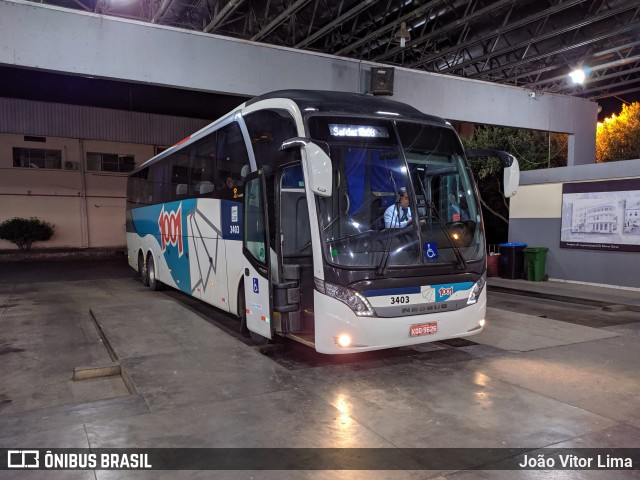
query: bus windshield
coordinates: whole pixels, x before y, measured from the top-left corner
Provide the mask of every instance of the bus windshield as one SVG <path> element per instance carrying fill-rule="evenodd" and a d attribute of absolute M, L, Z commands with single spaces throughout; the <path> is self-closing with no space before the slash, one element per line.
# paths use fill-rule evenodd
<path fill-rule="evenodd" d="M 484 242 L 473 182 L 459 141 L 453 130 L 441 126 L 411 122 L 364 118 L 319 116 L 309 118 L 310 134 L 318 143 L 327 145 L 333 165 L 334 185 L 332 197 L 316 197 L 324 253 L 328 262 L 338 266 L 384 270 L 388 267 L 405 267 L 452 263 L 464 266 L 466 261 L 480 260 L 484 254 Z"/>

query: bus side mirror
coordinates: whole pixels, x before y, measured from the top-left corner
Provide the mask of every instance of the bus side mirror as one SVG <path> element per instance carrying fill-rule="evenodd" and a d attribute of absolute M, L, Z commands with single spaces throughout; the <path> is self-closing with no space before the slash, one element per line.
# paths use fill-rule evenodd
<path fill-rule="evenodd" d="M 520 173 L 519 164 L 516 158 L 513 156 L 513 162 L 510 167 L 505 167 L 503 175 L 504 185 L 504 195 L 507 199 L 513 196 L 517 193 L 517 191 L 519 184 Z"/>
<path fill-rule="evenodd" d="M 281 151 L 296 147 L 302 147 L 305 152 L 303 159 L 304 167 L 309 176 L 309 187 L 313 193 L 320 196 L 328 197 L 332 196 L 333 177 L 331 160 L 328 154 L 318 145 L 308 138 L 296 137 L 283 142 L 280 148 Z"/>
<path fill-rule="evenodd" d="M 520 174 L 519 163 L 515 157 L 507 152 L 490 149 L 470 149 L 466 151 L 467 157 L 497 157 L 501 162 L 504 169 L 503 177 L 504 187 L 504 197 L 509 198 L 516 194 L 519 183 Z"/>

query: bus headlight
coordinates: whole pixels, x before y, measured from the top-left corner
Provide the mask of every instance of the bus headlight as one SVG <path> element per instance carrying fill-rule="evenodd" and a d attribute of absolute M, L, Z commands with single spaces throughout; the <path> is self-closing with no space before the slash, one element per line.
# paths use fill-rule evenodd
<path fill-rule="evenodd" d="M 339 346 L 343 348 L 346 348 L 350 346 L 352 341 L 350 336 L 345 334 L 343 334 L 339 336 L 334 338 L 335 343 Z"/>
<path fill-rule="evenodd" d="M 477 303 L 479 297 L 486 283 L 484 278 L 480 278 L 474 285 L 470 292 L 467 303 L 467 305 L 471 305 Z"/>
<path fill-rule="evenodd" d="M 325 294 L 338 300 L 350 307 L 357 316 L 374 316 L 374 310 L 366 298 L 360 293 L 345 287 L 336 285 L 314 278 L 316 289 L 321 293 Z"/>

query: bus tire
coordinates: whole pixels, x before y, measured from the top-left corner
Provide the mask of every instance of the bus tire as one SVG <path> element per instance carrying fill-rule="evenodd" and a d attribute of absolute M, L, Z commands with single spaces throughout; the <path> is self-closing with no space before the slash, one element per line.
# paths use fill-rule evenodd
<path fill-rule="evenodd" d="M 145 263 L 143 252 L 139 250 L 138 259 L 138 272 L 140 275 L 141 281 L 144 286 L 149 286 L 149 280 L 147 266 L 146 261 Z"/>
<path fill-rule="evenodd" d="M 162 289 L 162 283 L 158 280 L 157 275 L 157 271 L 155 265 L 154 259 L 152 254 L 149 254 L 147 262 L 147 272 L 148 284 L 151 289 L 155 291 L 158 291 Z"/>
<path fill-rule="evenodd" d="M 249 337 L 249 331 L 247 327 L 246 318 L 246 307 L 244 291 L 244 285 L 241 281 L 238 291 L 237 302 L 238 315 L 240 324 L 240 333 L 245 337 Z"/>

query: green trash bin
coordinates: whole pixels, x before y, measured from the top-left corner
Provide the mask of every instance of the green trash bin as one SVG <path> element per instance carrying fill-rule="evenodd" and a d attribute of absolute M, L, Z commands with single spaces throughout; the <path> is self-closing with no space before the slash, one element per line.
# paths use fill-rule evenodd
<path fill-rule="evenodd" d="M 534 281 L 538 282 L 543 280 L 545 275 L 546 253 L 547 255 L 548 248 L 544 247 L 527 247 L 524 249 L 525 265 L 525 270 L 527 274 L 527 279 L 530 281 Z"/>

